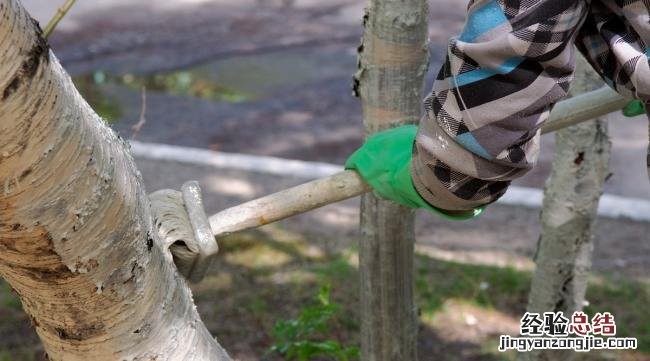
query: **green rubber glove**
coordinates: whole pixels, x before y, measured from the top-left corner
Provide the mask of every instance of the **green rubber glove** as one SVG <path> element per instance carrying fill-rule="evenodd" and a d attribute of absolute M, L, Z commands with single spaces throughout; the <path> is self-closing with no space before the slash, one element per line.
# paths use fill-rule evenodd
<path fill-rule="evenodd" d="M 644 104 L 639 100 L 634 100 L 626 104 L 626 105 L 622 110 L 623 114 L 628 117 L 632 117 L 643 114 L 646 114 Z"/>
<path fill-rule="evenodd" d="M 409 169 L 412 153 L 412 149 L 417 130 L 416 125 L 407 125 L 376 133 L 367 139 L 364 145 L 354 152 L 346 161 L 345 168 L 357 170 L 364 179 L 378 193 L 383 197 L 410 208 L 423 208 L 434 214 L 447 219 L 458 220 L 464 220 L 473 218 L 481 214 L 484 208 L 475 209 L 472 213 L 465 215 L 451 215 L 428 204 L 417 192 L 412 181 Z"/>

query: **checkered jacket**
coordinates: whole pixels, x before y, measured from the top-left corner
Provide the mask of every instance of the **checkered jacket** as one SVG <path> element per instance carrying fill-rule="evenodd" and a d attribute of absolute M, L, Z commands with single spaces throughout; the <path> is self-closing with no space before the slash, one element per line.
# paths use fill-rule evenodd
<path fill-rule="evenodd" d="M 535 164 L 539 154 L 540 129 L 554 104 L 566 95 L 575 66 L 575 48 L 579 50 L 608 84 L 625 96 L 650 101 L 650 70 L 648 62 L 650 49 L 650 0 L 476 0 L 470 2 L 464 32 L 449 41 L 446 60 L 425 103 L 426 116 L 422 119 L 415 143 L 411 172 L 414 184 L 421 196 L 435 207 L 448 210 L 467 210 L 493 202 L 504 194 L 511 180 L 526 174 Z"/>

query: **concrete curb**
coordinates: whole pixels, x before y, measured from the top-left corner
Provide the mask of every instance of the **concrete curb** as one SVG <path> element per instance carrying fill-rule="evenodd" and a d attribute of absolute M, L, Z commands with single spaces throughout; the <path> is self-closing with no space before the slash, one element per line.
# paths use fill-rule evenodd
<path fill-rule="evenodd" d="M 196 148 L 144 142 L 131 141 L 131 148 L 134 157 L 143 159 L 169 161 L 194 165 L 238 170 L 310 179 L 326 177 L 342 170 L 342 166 L 334 164 L 321 162 L 312 162 L 274 157 L 220 152 Z M 608 194 L 604 194 L 600 199 L 598 211 L 598 216 L 617 219 L 626 219 L 645 222 L 650 222 L 650 201 Z M 536 188 L 511 186 L 508 191 L 497 203 L 507 205 L 524 207 L 534 209 L 542 209 L 543 191 Z"/>
<path fill-rule="evenodd" d="M 135 141 L 130 141 L 133 156 L 139 158 L 146 159 L 172 161 L 188 164 L 255 172 L 278 175 L 291 176 L 309 179 L 314 179 L 328 176 L 342 170 L 342 166 L 320 162 L 311 162 L 266 156 L 260 156 L 236 153 L 228 153 L 196 148 L 153 143 L 146 143 Z"/>

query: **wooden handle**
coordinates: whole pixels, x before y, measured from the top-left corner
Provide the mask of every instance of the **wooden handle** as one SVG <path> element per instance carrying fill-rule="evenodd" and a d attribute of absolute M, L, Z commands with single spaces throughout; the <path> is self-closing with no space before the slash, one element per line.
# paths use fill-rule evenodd
<path fill-rule="evenodd" d="M 347 199 L 368 192 L 371 188 L 356 171 L 346 170 L 327 177 L 315 180 L 226 209 L 209 217 L 210 225 L 215 236 L 220 236 L 264 225 L 332 203 Z"/>
<path fill-rule="evenodd" d="M 371 187 L 362 179 L 356 171 L 349 170 L 340 172 L 331 176 L 305 183 L 225 210 L 213 215 L 209 219 L 213 234 L 218 236 L 253 228 L 270 223 L 326 205 L 350 198 L 361 194 L 370 191 Z M 570 98 L 559 103 L 555 107 L 548 120 L 542 128 L 542 133 L 547 133 L 604 115 L 622 108 L 628 101 L 609 88 L 605 86 L 601 89 Z"/>

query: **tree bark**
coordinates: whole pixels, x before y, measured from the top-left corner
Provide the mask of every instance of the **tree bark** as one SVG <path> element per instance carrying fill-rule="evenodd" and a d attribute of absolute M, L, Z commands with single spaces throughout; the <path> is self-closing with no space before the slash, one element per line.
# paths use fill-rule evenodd
<path fill-rule="evenodd" d="M 196 311 L 189 288 L 174 267 L 171 256 L 153 229 L 148 199 L 127 145 L 110 130 L 81 97 L 49 48 L 37 24 L 16 0 L 0 0 L 0 131 L 0 274 L 18 294 L 51 360 L 229 360 L 228 356 L 206 329 Z"/>
<path fill-rule="evenodd" d="M 537 313 L 562 311 L 569 320 L 573 311 L 580 311 L 583 306 L 591 265 L 592 245 L 592 231 L 599 201 L 608 172 L 608 165 L 610 154 L 610 143 L 605 120 L 597 119 L 556 131 L 555 137 L 556 150 L 551 175 L 546 184 L 544 195 L 544 201 L 541 217 L 542 229 L 535 258 L 536 268 L 533 276 L 527 311 Z M 602 82 L 583 58 L 579 57 L 575 80 L 570 93 L 574 95 L 602 87 Z M 518 360 L 538 361 L 543 360 L 553 361 L 572 360 L 575 352 L 568 350 L 547 350 L 520 354 Z"/>
<path fill-rule="evenodd" d="M 362 239 L 360 248 L 361 308 L 361 338 L 362 360 L 373 361 L 396 360 L 417 360 L 417 309 L 414 303 L 413 290 L 414 215 L 413 211 L 389 201 L 383 200 L 372 194 L 365 194 L 361 201 L 361 227 Z M 425 0 L 371 0 L 364 16 L 364 34 L 359 50 L 358 70 L 354 78 L 354 93 L 361 98 L 366 136 L 391 127 L 407 124 L 417 124 L 421 115 L 422 86 L 428 63 L 427 28 L 427 9 Z"/>

